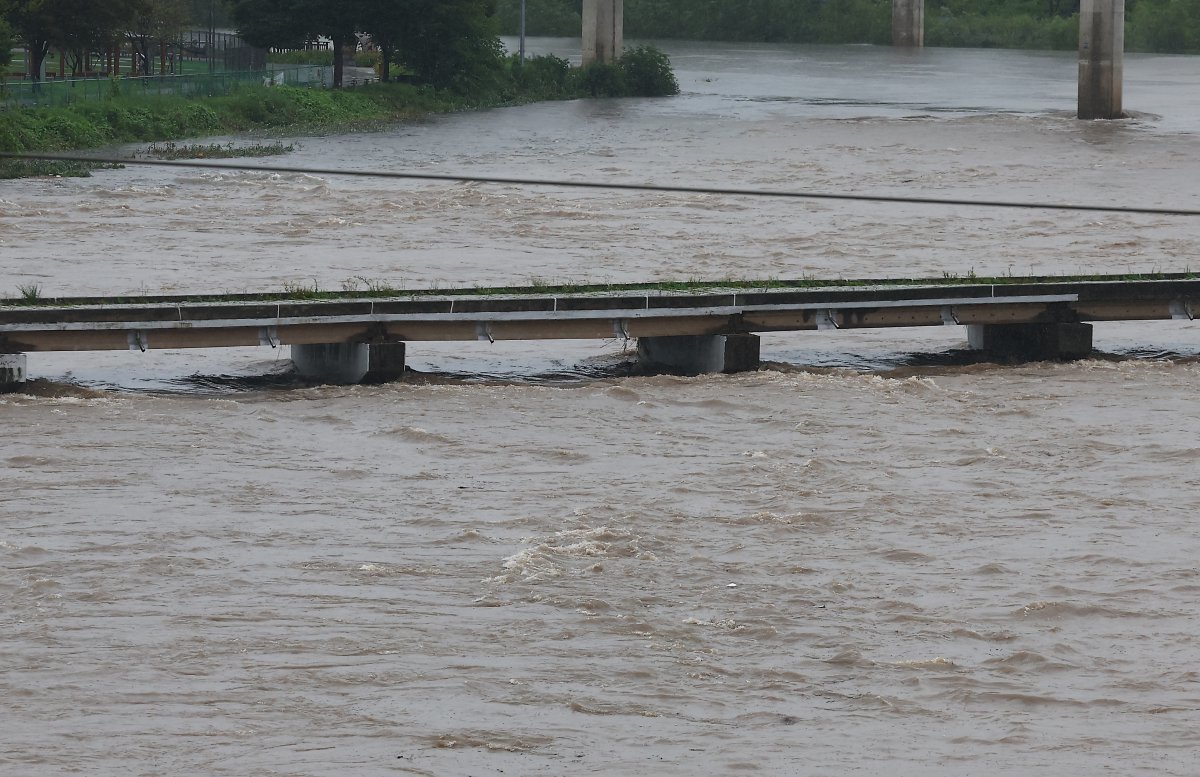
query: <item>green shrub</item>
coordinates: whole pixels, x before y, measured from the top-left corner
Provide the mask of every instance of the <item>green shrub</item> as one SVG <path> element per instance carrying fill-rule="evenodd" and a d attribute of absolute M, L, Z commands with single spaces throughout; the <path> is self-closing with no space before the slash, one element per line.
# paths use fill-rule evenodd
<path fill-rule="evenodd" d="M 355 66 L 367 68 L 377 68 L 381 62 L 381 53 L 378 51 L 360 51 L 355 53 Z"/>
<path fill-rule="evenodd" d="M 622 70 L 618 65 L 596 62 L 572 72 L 575 89 L 585 96 L 596 97 L 611 97 L 624 95 L 625 89 Z"/>
<path fill-rule="evenodd" d="M 678 94 L 680 90 L 668 56 L 664 53 L 650 46 L 641 46 L 636 48 L 626 50 L 618 62 L 626 94 L 633 96 L 662 96 Z"/>
<path fill-rule="evenodd" d="M 511 70 L 517 87 L 532 97 L 544 99 L 553 99 L 567 94 L 570 72 L 570 66 L 567 60 L 551 55 L 528 58 L 523 64 L 513 59 Z"/>
<path fill-rule="evenodd" d="M 306 65 L 321 66 L 329 66 L 333 64 L 333 50 L 315 50 L 301 50 L 282 52 L 273 52 L 268 55 L 268 59 L 271 64 Z"/>

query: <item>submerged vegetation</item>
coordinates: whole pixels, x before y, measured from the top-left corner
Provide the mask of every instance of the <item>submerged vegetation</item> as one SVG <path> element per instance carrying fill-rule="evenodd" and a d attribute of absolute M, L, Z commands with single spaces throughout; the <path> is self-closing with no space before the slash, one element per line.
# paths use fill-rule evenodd
<path fill-rule="evenodd" d="M 122 165 L 84 162 L 69 160 L 32 160 L 16 159 L 14 160 L 0 160 L 0 180 L 35 177 L 85 178 L 90 176 L 95 169 L 117 169 Z"/>
<path fill-rule="evenodd" d="M 254 158 L 287 154 L 296 149 L 295 145 L 279 142 L 236 145 L 231 142 L 224 144 L 178 144 L 168 141 L 161 144 L 152 144 L 138 155 L 144 157 L 167 160 L 200 159 Z"/>

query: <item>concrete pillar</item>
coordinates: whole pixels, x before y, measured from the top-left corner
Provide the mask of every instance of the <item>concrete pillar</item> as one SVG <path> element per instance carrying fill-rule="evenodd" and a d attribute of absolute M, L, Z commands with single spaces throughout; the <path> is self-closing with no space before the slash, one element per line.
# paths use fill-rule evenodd
<path fill-rule="evenodd" d="M 892 0 L 892 31 L 893 45 L 897 47 L 919 48 L 924 46 L 924 0 Z"/>
<path fill-rule="evenodd" d="M 367 383 L 385 383 L 394 381 L 402 378 L 405 370 L 406 342 L 388 342 L 386 343 L 373 343 L 368 346 L 368 370 L 362 381 Z"/>
<path fill-rule="evenodd" d="M 645 367 L 689 374 L 730 373 L 757 370 L 760 359 L 760 349 L 759 336 L 745 334 L 741 335 L 644 337 L 638 339 L 637 348 L 639 363 Z"/>
<path fill-rule="evenodd" d="M 595 62 L 611 64 L 623 54 L 623 0 L 584 0 L 582 17 L 583 21 L 582 64 L 586 66 Z"/>
<path fill-rule="evenodd" d="M 1114 119 L 1123 117 L 1122 98 L 1123 64 L 1124 0 L 1081 0 L 1080 9 L 1078 109 L 1078 119 Z"/>
<path fill-rule="evenodd" d="M 26 355 L 22 354 L 0 353 L 0 392 L 19 390 L 27 380 Z"/>
<path fill-rule="evenodd" d="M 404 374 L 406 345 L 402 342 L 388 343 L 342 343 L 295 345 L 291 346 L 292 361 L 298 373 L 304 378 L 318 382 L 338 384 L 377 383 L 388 382 L 398 379 Z"/>
<path fill-rule="evenodd" d="M 1092 325 L 1080 323 L 1051 323 L 1041 324 L 972 325 L 967 327 L 969 347 L 1005 361 L 1062 361 L 1085 358 L 1092 352 Z"/>

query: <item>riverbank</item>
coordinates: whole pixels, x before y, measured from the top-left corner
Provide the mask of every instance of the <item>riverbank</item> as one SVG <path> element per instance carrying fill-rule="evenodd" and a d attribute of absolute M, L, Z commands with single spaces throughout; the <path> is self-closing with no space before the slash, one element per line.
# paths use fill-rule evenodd
<path fill-rule="evenodd" d="M 411 120 L 430 114 L 587 97 L 656 96 L 678 93 L 678 86 L 666 56 L 651 48 L 632 49 L 618 64 L 571 68 L 564 59 L 552 56 L 533 58 L 522 65 L 510 59 L 492 82 L 469 93 L 403 83 L 378 83 L 351 89 L 325 90 L 283 86 L 247 86 L 227 95 L 207 98 L 162 97 L 125 97 L 116 93 L 102 101 L 76 103 L 63 107 L 0 111 L 0 151 L 12 153 L 80 150 L 122 143 L 167 141 L 227 134 L 288 130 L 305 133 L 349 130 L 377 124 Z M 17 160 L 0 160 L 0 178 L 34 175 L 87 175 L 87 168 L 77 163 L 36 163 Z"/>

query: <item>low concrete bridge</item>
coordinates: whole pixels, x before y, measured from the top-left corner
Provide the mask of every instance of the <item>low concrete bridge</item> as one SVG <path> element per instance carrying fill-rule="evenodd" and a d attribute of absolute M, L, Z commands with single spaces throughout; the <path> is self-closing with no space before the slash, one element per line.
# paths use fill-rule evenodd
<path fill-rule="evenodd" d="M 403 374 L 406 343 L 425 341 L 596 339 L 637 339 L 638 358 L 647 367 L 696 374 L 757 369 L 759 359 L 758 332 L 940 326 L 966 326 L 969 345 L 1001 360 L 1072 359 L 1089 355 L 1092 346 L 1091 321 L 1191 320 L 1200 306 L 1200 276 L 1178 274 L 1133 280 L 1100 276 L 1082 280 L 1001 279 L 997 282 L 903 281 L 805 282 L 699 287 L 668 291 L 629 286 L 569 290 L 509 289 L 495 295 L 475 292 L 393 292 L 368 295 L 331 294 L 325 299 L 298 299 L 280 295 L 229 295 L 202 299 L 178 297 L 104 299 L 88 298 L 0 303 L 0 383 L 17 384 L 26 379 L 25 354 L 50 351 L 133 350 L 288 345 L 299 373 L 314 380 L 345 383 L 392 380 Z"/>
<path fill-rule="evenodd" d="M 1124 0 L 1081 0 L 1079 16 L 1080 26 L 1079 40 L 1078 115 L 1079 119 L 1111 119 L 1123 117 L 1122 97 L 1124 36 Z M 623 47 L 623 0 L 583 0 L 582 60 L 584 65 L 594 62 L 611 62 L 622 55 Z M 892 30 L 893 46 L 909 48 L 924 46 L 924 0 L 892 0 Z"/>

